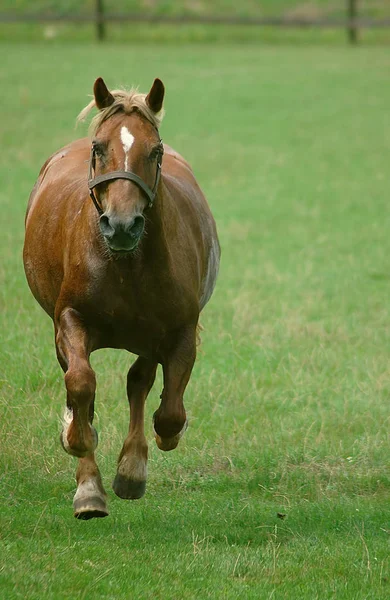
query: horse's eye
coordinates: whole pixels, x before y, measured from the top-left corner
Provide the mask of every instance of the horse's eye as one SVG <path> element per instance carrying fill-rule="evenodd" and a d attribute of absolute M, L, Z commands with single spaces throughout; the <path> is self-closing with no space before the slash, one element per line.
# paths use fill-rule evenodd
<path fill-rule="evenodd" d="M 92 143 L 93 149 L 95 153 L 98 157 L 102 157 L 104 154 L 104 148 L 103 144 L 95 140 Z"/>
<path fill-rule="evenodd" d="M 154 148 L 153 148 L 149 155 L 149 159 L 151 160 L 155 160 L 157 157 L 159 153 L 160 147 L 156 147 Z"/>

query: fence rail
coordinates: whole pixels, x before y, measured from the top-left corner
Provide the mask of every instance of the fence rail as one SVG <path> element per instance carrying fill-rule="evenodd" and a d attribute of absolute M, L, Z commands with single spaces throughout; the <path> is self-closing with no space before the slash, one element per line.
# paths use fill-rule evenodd
<path fill-rule="evenodd" d="M 250 17 L 209 16 L 193 15 L 177 15 L 173 16 L 156 14 L 124 13 L 112 13 L 104 11 L 103 0 L 96 0 L 95 7 L 95 13 L 76 14 L 37 14 L 33 13 L 17 14 L 0 13 L 0 23 L 73 23 L 78 24 L 95 23 L 98 41 L 104 40 L 106 31 L 105 25 L 109 23 L 124 23 L 175 24 L 179 25 L 190 24 L 232 25 L 292 28 L 334 28 L 346 30 L 349 41 L 353 43 L 357 43 L 357 34 L 359 29 L 377 29 L 390 28 L 390 18 L 380 20 L 358 16 L 356 0 L 347 0 L 346 18 L 321 18 L 317 19 L 301 17 L 266 17 L 262 18 Z"/>
<path fill-rule="evenodd" d="M 180 16 L 154 15 L 123 13 L 104 13 L 103 22 L 133 22 L 177 24 L 216 24 L 239 25 L 270 26 L 299 27 L 346 28 L 352 26 L 363 28 L 390 28 L 390 18 L 380 20 L 368 18 L 345 19 L 341 18 L 313 19 L 302 17 L 267 17 L 263 18 L 247 17 L 197 16 L 186 15 Z M 68 15 L 42 14 L 32 14 L 14 15 L 0 12 L 0 23 L 16 23 L 25 22 L 29 23 L 50 22 L 96 23 L 96 17 L 91 14 Z"/>

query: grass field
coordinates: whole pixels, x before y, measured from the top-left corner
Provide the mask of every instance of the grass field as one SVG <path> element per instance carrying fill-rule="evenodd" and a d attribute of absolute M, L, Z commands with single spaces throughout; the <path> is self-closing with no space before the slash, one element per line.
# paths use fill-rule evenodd
<path fill-rule="evenodd" d="M 390 523 L 389 418 L 390 289 L 389 182 L 390 115 L 389 56 L 387 48 L 307 48 L 223 45 L 216 46 L 44 45 L 2 44 L 0 74 L 2 95 L 0 193 L 2 217 L 0 279 L 1 316 L 0 527 L 0 598 L 15 599 L 220 599 L 378 600 L 390 597 L 389 546 Z M 189 159 L 215 213 L 224 255 L 217 290 L 203 316 L 203 342 L 185 400 L 191 424 L 177 451 L 162 455 L 152 441 L 151 415 L 158 405 L 161 376 L 148 400 L 147 429 L 151 442 L 147 495 L 135 504 L 117 499 L 109 487 L 127 428 L 125 376 L 132 357 L 122 352 L 102 351 L 92 357 L 98 380 L 96 421 L 100 439 L 98 459 L 109 496 L 109 518 L 80 523 L 71 516 L 76 461 L 64 453 L 58 440 L 65 395 L 61 372 L 55 358 L 51 322 L 34 301 L 25 282 L 21 259 L 25 204 L 40 167 L 49 154 L 86 130 L 74 131 L 74 118 L 87 101 L 95 78 L 102 74 L 110 86 L 137 84 L 146 91 L 156 75 L 165 81 L 167 92 L 162 137 Z"/>

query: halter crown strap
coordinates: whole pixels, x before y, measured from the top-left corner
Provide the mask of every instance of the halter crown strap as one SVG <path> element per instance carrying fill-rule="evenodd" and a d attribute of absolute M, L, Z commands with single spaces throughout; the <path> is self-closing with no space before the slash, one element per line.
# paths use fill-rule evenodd
<path fill-rule="evenodd" d="M 155 181 L 153 189 L 152 189 L 136 174 L 130 171 L 114 171 L 93 177 L 93 172 L 95 168 L 96 158 L 94 146 L 91 147 L 91 152 L 89 166 L 88 186 L 91 198 L 99 214 L 102 215 L 103 211 L 97 200 L 93 190 L 97 186 L 102 183 L 118 179 L 125 179 L 134 182 L 145 194 L 149 201 L 148 208 L 152 208 L 161 174 L 161 168 L 162 156 L 164 152 L 162 142 L 160 139 L 161 144 L 157 160 L 157 168 Z"/>

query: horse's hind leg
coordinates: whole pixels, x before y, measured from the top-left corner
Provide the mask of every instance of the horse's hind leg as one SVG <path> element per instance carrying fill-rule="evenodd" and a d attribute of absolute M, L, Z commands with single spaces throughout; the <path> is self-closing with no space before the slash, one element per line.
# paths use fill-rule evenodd
<path fill-rule="evenodd" d="M 163 361 L 164 388 L 161 397 L 161 403 L 154 415 L 154 424 L 156 443 L 161 450 L 167 451 L 175 449 L 187 427 L 186 413 L 183 403 L 183 395 L 191 374 L 196 355 L 196 328 L 190 327 L 180 332 L 166 354 Z"/>
<path fill-rule="evenodd" d="M 127 381 L 127 392 L 130 409 L 130 420 L 129 431 L 119 456 L 117 473 L 113 483 L 113 489 L 117 496 L 126 499 L 138 499 L 144 495 L 146 486 L 147 470 L 148 447 L 144 432 L 144 407 L 146 398 L 154 382 L 156 373 L 157 363 L 139 356 L 128 372 Z"/>
<path fill-rule="evenodd" d="M 97 432 L 92 426 L 94 411 L 94 401 L 96 384 L 95 375 L 89 363 L 89 342 L 87 332 L 77 312 L 72 309 L 67 309 L 59 316 L 56 336 L 57 354 L 60 363 L 65 373 L 65 383 L 67 391 L 67 405 L 65 411 L 61 441 L 64 448 L 68 453 L 79 458 L 79 462 L 76 477 L 78 487 L 73 502 L 75 517 L 83 519 L 87 519 L 95 517 L 103 517 L 107 515 L 106 496 L 102 483 L 101 476 L 94 457 L 94 451 L 97 445 Z"/>

